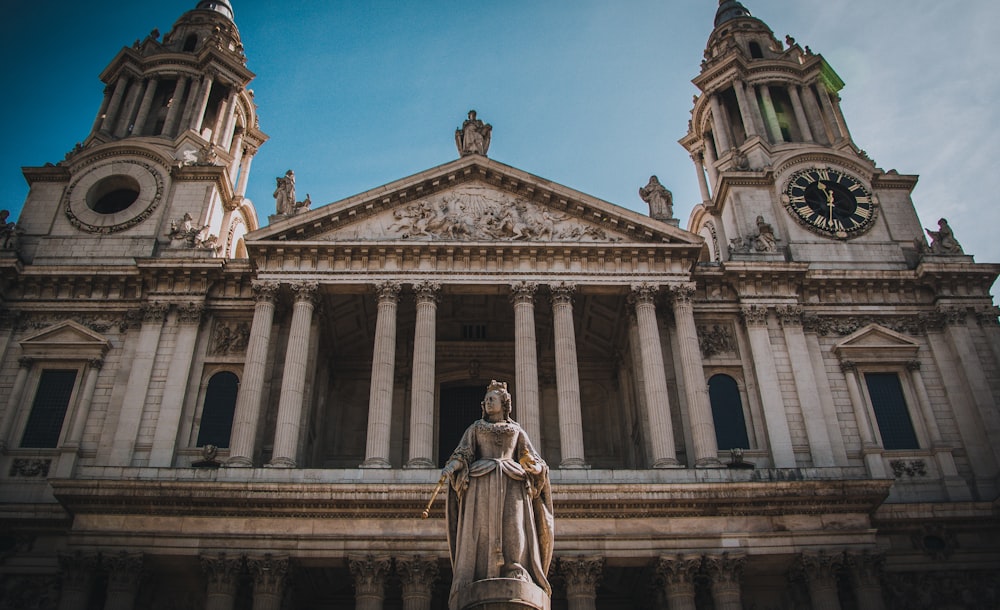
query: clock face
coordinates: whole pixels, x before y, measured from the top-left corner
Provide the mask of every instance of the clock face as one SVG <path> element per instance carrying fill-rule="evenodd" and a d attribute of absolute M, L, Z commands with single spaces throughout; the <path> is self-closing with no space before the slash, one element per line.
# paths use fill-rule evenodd
<path fill-rule="evenodd" d="M 784 205 L 797 220 L 812 231 L 828 237 L 848 239 L 863 233 L 873 226 L 877 211 L 877 205 L 871 194 L 859 180 L 847 174 L 831 168 L 821 169 L 803 169 L 792 175 L 788 182 L 782 197 Z"/>

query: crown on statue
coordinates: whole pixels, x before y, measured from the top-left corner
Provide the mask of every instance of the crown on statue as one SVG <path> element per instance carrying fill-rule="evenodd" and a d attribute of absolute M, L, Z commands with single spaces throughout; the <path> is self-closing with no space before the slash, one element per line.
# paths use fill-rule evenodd
<path fill-rule="evenodd" d="M 508 393 L 507 382 L 500 382 L 496 380 L 492 380 L 487 389 L 487 393 L 495 390 L 500 391 L 504 393 Z"/>

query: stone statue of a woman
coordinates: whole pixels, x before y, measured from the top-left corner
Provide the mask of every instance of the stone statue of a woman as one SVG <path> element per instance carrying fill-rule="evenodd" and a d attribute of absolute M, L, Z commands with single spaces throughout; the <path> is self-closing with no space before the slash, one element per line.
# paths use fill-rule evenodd
<path fill-rule="evenodd" d="M 482 403 L 482 417 L 468 428 L 443 470 L 449 481 L 447 508 L 448 538 L 453 575 L 449 606 L 455 610 L 467 605 L 461 601 L 477 582 L 492 579 L 504 579 L 533 584 L 550 596 L 551 589 L 546 576 L 552 558 L 553 540 L 553 516 L 548 467 L 533 447 L 525 432 L 511 417 L 512 403 L 505 383 L 492 381 Z"/>

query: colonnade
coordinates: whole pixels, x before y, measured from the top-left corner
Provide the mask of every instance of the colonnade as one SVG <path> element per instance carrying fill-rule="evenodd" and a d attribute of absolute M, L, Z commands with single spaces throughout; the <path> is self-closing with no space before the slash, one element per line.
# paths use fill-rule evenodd
<path fill-rule="evenodd" d="M 785 573 L 771 575 L 783 582 L 790 582 L 805 592 L 812 610 L 840 610 L 844 606 L 837 580 L 845 577 L 857 607 L 873 610 L 885 609 L 881 580 L 885 556 L 862 550 L 844 552 L 817 550 L 791 556 Z M 695 610 L 698 587 L 707 589 L 717 610 L 741 610 L 745 603 L 744 574 L 754 559 L 743 552 L 663 554 L 652 565 L 653 580 L 669 610 Z M 233 610 L 244 574 L 249 576 L 253 610 L 279 610 L 294 579 L 295 561 L 287 555 L 261 554 L 219 553 L 198 556 L 204 579 L 204 610 Z M 342 558 L 349 569 L 355 592 L 356 610 L 381 610 L 386 602 L 389 579 L 399 581 L 403 610 L 429 610 L 443 575 L 436 556 L 388 554 L 350 554 Z M 113 555 L 81 554 L 59 556 L 61 583 L 58 610 L 86 610 L 99 571 L 108 574 L 104 610 L 133 610 L 149 563 L 142 553 L 121 552 Z M 607 559 L 600 555 L 568 555 L 555 558 L 552 569 L 560 578 L 554 597 L 565 597 L 568 610 L 596 610 L 600 585 L 607 569 Z"/>
<path fill-rule="evenodd" d="M 660 286 L 643 284 L 630 287 L 629 303 L 637 322 L 638 364 L 647 419 L 650 423 L 651 466 L 655 468 L 682 467 L 676 456 L 669 395 L 655 302 Z M 391 468 L 392 409 L 396 366 L 397 316 L 401 287 L 399 282 L 385 282 L 376 286 L 377 310 L 369 398 L 367 433 L 362 468 Z M 423 282 L 412 286 L 416 299 L 416 319 L 413 346 L 409 451 L 404 464 L 409 468 L 435 468 L 434 432 L 435 348 L 439 283 Z M 268 373 L 266 360 L 270 347 L 278 283 L 256 282 L 253 289 L 257 300 L 246 355 L 246 361 L 236 405 L 227 466 L 247 467 L 254 466 L 255 443 L 264 403 L 263 391 Z M 574 284 L 561 283 L 548 286 L 552 301 L 561 468 L 587 468 L 585 453 L 573 307 Z M 297 467 L 298 445 L 304 409 L 304 388 L 314 302 L 320 286 L 315 283 L 292 283 L 295 298 L 277 418 L 271 467 Z M 671 295 L 680 346 L 680 372 L 692 430 L 692 460 L 695 466 L 718 466 L 717 445 L 691 302 L 693 283 L 671 283 L 666 287 Z M 529 434 L 539 439 L 541 417 L 538 384 L 538 361 L 534 312 L 537 284 L 521 282 L 512 285 L 510 295 L 515 321 L 515 381 L 519 417 Z"/>

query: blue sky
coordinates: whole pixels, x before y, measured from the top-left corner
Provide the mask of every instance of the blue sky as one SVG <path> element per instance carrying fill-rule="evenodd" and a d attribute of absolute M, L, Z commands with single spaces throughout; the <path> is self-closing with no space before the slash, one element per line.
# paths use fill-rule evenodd
<path fill-rule="evenodd" d="M 645 212 L 636 192 L 655 173 L 672 192 L 682 227 L 699 196 L 693 164 L 676 141 L 685 134 L 698 67 L 717 5 L 716 0 L 575 0 L 483 2 L 305 0 L 290 2 L 232 0 L 251 67 L 262 129 L 272 137 L 254 160 L 248 193 L 262 218 L 273 212 L 274 178 L 294 168 L 300 198 L 309 193 L 316 207 L 457 158 L 453 133 L 471 107 L 494 126 L 490 157 L 611 202 Z M 745 5 L 781 38 L 788 33 L 826 58 L 846 83 L 842 105 L 855 142 L 884 168 L 922 175 L 913 197 L 925 228 L 946 216 L 962 245 L 981 262 L 1000 262 L 1000 242 L 993 227 L 1000 219 L 993 182 L 1000 151 L 997 126 L 1000 121 L 1000 56 L 992 39 L 1000 19 L 1000 4 L 993 0 L 966 0 L 958 4 L 927 0 L 746 0 Z M 158 28 L 164 33 L 197 0 L 168 0 L 140 4 L 95 0 L 88 2 L 6 2 L 0 10 L 0 50 L 5 58 L 2 126 L 5 146 L 0 147 L 0 205 L 16 216 L 28 191 L 19 167 L 57 161 L 88 133 L 103 94 L 98 75 L 120 48 Z"/>

